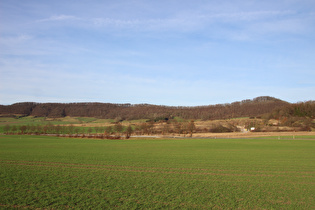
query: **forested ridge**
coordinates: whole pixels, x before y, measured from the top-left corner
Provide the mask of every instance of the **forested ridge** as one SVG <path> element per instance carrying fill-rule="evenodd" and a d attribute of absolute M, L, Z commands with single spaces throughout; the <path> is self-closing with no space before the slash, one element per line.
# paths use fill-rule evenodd
<path fill-rule="evenodd" d="M 133 120 L 136 119 L 161 119 L 179 117 L 186 119 L 202 119 L 206 120 L 234 118 L 239 117 L 258 117 L 264 114 L 270 113 L 276 110 L 282 110 L 283 107 L 288 107 L 292 104 L 273 97 L 265 96 L 264 96 L 231 103 L 213 105 L 189 107 L 181 106 L 168 106 L 144 104 L 124 104 L 102 103 L 43 103 L 27 102 L 17 103 L 10 105 L 0 105 L 0 115 L 21 115 L 26 116 L 49 117 L 54 118 L 70 116 L 73 117 L 94 117 L 108 119 Z"/>

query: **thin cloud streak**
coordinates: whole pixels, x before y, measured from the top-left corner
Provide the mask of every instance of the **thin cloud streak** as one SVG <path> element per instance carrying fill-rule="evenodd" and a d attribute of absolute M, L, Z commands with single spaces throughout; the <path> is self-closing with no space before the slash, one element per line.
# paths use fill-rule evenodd
<path fill-rule="evenodd" d="M 54 15 L 50 17 L 45 19 L 41 19 L 36 22 L 44 22 L 55 21 L 59 21 L 74 20 L 80 20 L 80 18 L 70 15 Z"/>
<path fill-rule="evenodd" d="M 37 22 L 45 22 L 52 21 L 56 22 L 69 21 L 69 20 L 74 21 L 79 25 L 81 24 L 82 27 L 93 26 L 100 28 L 109 28 L 121 30 L 158 31 L 179 31 L 186 32 L 198 30 L 202 30 L 215 24 L 223 23 L 227 23 L 227 22 L 238 25 L 255 23 L 256 21 L 260 21 L 259 26 L 265 25 L 263 29 L 266 29 L 266 31 L 275 31 L 276 28 L 278 32 L 295 32 L 298 30 L 288 30 L 285 23 L 291 24 L 291 28 L 299 26 L 303 23 L 304 19 L 298 16 L 297 12 L 291 11 L 249 11 L 247 12 L 221 13 L 207 14 L 200 14 L 186 13 L 183 15 L 164 18 L 158 18 L 144 19 L 140 18 L 136 19 L 121 19 L 106 17 L 98 17 L 90 18 L 78 17 L 71 15 L 55 15 L 45 19 L 38 20 Z"/>

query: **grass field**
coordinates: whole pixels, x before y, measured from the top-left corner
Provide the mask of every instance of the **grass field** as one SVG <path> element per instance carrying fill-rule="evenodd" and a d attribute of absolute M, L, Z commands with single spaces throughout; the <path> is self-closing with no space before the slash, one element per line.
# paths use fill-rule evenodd
<path fill-rule="evenodd" d="M 111 208 L 130 209 L 147 208 L 192 209 L 309 209 L 315 209 L 315 141 L 308 138 L 304 140 L 300 137 L 294 140 L 287 140 L 274 138 L 244 139 L 183 139 L 171 140 L 167 139 L 141 140 L 100 140 L 64 138 L 41 136 L 9 136 L 1 135 L 0 140 L 0 207 L 9 208 L 37 208 L 56 209 L 71 208 L 90 209 Z"/>

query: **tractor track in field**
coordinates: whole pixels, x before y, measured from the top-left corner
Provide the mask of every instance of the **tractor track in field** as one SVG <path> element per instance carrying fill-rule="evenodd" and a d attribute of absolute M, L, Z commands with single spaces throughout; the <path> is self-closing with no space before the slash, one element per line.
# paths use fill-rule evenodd
<path fill-rule="evenodd" d="M 52 162 L 36 161 L 27 161 L 5 160 L 0 160 L 0 164 L 11 165 L 29 166 L 42 167 L 69 168 L 77 169 L 96 170 L 116 171 L 137 172 L 155 173 L 170 174 L 177 174 L 200 175 L 225 176 L 264 177 L 284 177 L 291 176 L 292 173 L 296 177 L 314 177 L 315 172 L 299 172 L 293 171 L 288 172 L 284 171 L 249 171 L 255 174 L 250 174 L 236 173 L 242 170 L 232 170 L 210 169 L 204 169 L 182 168 L 170 168 L 148 167 L 130 166 L 108 165 L 85 164 L 71 163 Z M 217 173 L 219 172 L 227 172 L 225 173 Z M 231 172 L 233 173 L 226 173 Z"/>

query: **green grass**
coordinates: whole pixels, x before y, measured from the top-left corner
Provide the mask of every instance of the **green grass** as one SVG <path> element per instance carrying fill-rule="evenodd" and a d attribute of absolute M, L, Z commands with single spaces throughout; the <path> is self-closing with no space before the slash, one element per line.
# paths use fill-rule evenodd
<path fill-rule="evenodd" d="M 91 123 L 111 123 L 116 121 L 113 119 L 97 119 Z"/>
<path fill-rule="evenodd" d="M 137 120 L 130 120 L 127 122 L 132 123 L 144 123 L 148 121 L 150 119 L 139 119 Z"/>
<path fill-rule="evenodd" d="M 79 117 L 75 118 L 77 119 L 82 123 L 90 123 L 95 121 L 99 119 L 91 117 L 90 117 Z"/>
<path fill-rule="evenodd" d="M 44 122 L 46 118 L 42 117 L 34 117 L 29 116 L 25 117 L 18 118 L 6 117 L 0 117 L 0 125 L 12 124 L 17 125 L 31 124 L 32 125 L 40 125 Z"/>
<path fill-rule="evenodd" d="M 54 119 L 43 117 L 39 117 L 28 116 L 24 117 L 17 118 L 9 117 L 0 117 L 0 127 L 4 127 L 5 125 L 9 125 L 13 126 L 14 125 L 18 126 L 23 125 L 41 125 L 49 123 L 56 125 L 71 124 L 75 124 L 80 123 L 80 120 L 76 119 L 77 118 L 68 117 L 56 119 Z"/>
<path fill-rule="evenodd" d="M 94 131 L 95 129 L 94 125 L 100 124 L 116 122 L 115 121 L 114 119 L 99 119 L 91 117 L 71 117 L 57 118 L 35 117 L 31 116 L 27 116 L 25 117 L 16 118 L 12 117 L 0 117 L 0 133 L 4 133 L 4 128 L 6 125 L 13 126 L 20 126 L 25 125 L 34 126 L 50 124 L 55 125 L 84 124 L 88 124 L 88 126 L 83 126 L 77 127 L 81 130 L 86 130 L 87 132 L 88 127 L 93 127 Z M 144 122 L 147 120 L 145 119 L 141 120 L 131 120 L 126 122 L 133 123 L 137 123 Z"/>
<path fill-rule="evenodd" d="M 178 122 L 184 122 L 186 120 L 180 117 L 174 117 L 174 121 L 175 120 Z"/>
<path fill-rule="evenodd" d="M 4 127 L 7 125 L 11 126 L 16 126 L 16 127 L 24 125 L 35 126 L 41 125 L 41 126 L 49 124 L 56 125 L 67 125 L 71 124 L 76 125 L 74 124 L 90 123 L 90 125 L 94 125 L 97 123 L 102 123 L 112 121 L 110 120 L 106 120 L 94 118 L 86 117 L 68 117 L 60 118 L 52 119 L 54 118 L 39 117 L 28 116 L 24 117 L 17 118 L 9 117 L 0 117 L 0 133 L 4 133 Z M 79 127 L 77 127 L 81 130 L 83 130 L 87 131 L 88 129 L 87 127 L 83 126 Z"/>
<path fill-rule="evenodd" d="M 119 208 L 123 209 L 152 208 L 185 209 L 209 209 L 214 208 L 229 209 L 315 209 L 315 140 L 278 140 L 277 137 L 266 139 L 189 139 L 167 140 L 163 139 L 147 140 L 97 140 L 77 139 L 37 136 L 15 136 L 0 136 L 0 206 L 7 208 L 47 208 L 60 209 L 65 208 L 94 209 Z"/>

